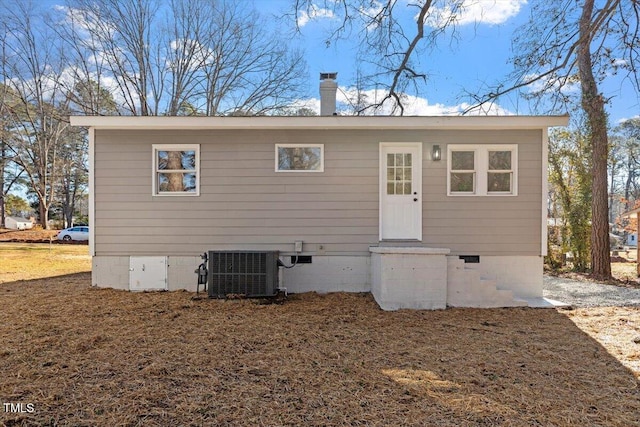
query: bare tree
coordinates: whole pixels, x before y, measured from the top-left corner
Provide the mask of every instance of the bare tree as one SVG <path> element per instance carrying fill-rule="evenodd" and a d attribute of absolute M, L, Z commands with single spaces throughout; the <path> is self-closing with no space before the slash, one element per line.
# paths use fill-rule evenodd
<path fill-rule="evenodd" d="M 216 115 L 242 112 L 243 114 L 262 115 L 276 112 L 291 105 L 300 91 L 305 75 L 305 63 L 301 52 L 289 50 L 277 34 L 267 35 L 263 31 L 266 25 L 255 10 L 248 9 L 245 4 L 220 3 L 223 7 L 215 7 L 212 16 L 215 30 L 209 46 L 210 53 L 205 62 L 204 71 L 206 86 L 206 115 Z"/>
<path fill-rule="evenodd" d="M 123 105 L 125 114 L 142 115 L 165 115 L 192 114 L 221 115 L 242 111 L 246 114 L 266 114 L 291 106 L 301 95 L 305 74 L 305 64 L 301 53 L 288 49 L 286 41 L 276 34 L 265 33 L 265 27 L 257 11 L 241 1 L 175 0 L 161 7 L 162 3 L 156 0 L 106 0 L 99 2 L 88 0 L 70 0 L 70 5 L 66 10 L 69 39 L 74 45 L 75 61 L 82 61 L 83 56 L 90 59 L 78 67 L 85 79 L 95 79 L 101 88 L 110 86 L 116 100 Z M 94 63 L 99 65 L 99 70 L 90 68 Z"/>
<path fill-rule="evenodd" d="M 88 179 L 87 161 L 88 149 L 88 141 L 82 130 L 69 128 L 66 133 L 62 144 L 59 151 L 59 157 L 57 177 L 57 204 L 60 208 L 62 214 L 63 228 L 73 226 L 77 202 L 79 198 L 85 195 Z"/>
<path fill-rule="evenodd" d="M 205 73 L 207 62 L 211 60 L 211 49 L 218 24 L 216 20 L 216 3 L 205 0 L 171 0 L 170 5 L 171 12 L 166 18 L 164 31 L 168 36 L 164 41 L 165 45 L 163 48 L 167 55 L 167 66 L 163 73 L 167 82 L 167 115 L 184 115 L 205 114 L 202 100 L 206 98 L 204 91 L 207 79 Z"/>
<path fill-rule="evenodd" d="M 15 111 L 19 101 L 14 92 L 3 83 L 0 87 L 0 121 L 1 125 L 0 130 L 0 228 L 5 227 L 5 219 L 6 211 L 5 207 L 6 199 L 13 187 L 21 182 L 21 178 L 23 171 L 18 168 L 13 161 L 14 156 L 9 144 L 12 135 L 11 118 Z"/>
<path fill-rule="evenodd" d="M 464 10 L 466 3 L 462 0 L 425 0 L 417 2 L 401 2 L 397 0 L 383 0 L 379 1 L 363 0 L 293 0 L 293 16 L 298 24 L 300 16 L 313 17 L 322 9 L 336 18 L 337 25 L 327 34 L 326 43 L 329 45 L 343 38 L 352 38 L 354 31 L 360 42 L 358 57 L 359 61 L 370 65 L 374 71 L 358 77 L 367 85 L 385 90 L 385 95 L 360 108 L 355 114 L 360 114 L 366 111 L 377 111 L 384 105 L 390 103 L 392 112 L 403 115 L 405 100 L 403 94 L 410 88 L 417 89 L 428 80 L 428 75 L 419 69 L 418 59 L 426 50 L 435 46 L 440 37 L 448 31 L 447 36 L 455 38 L 456 15 Z M 397 17 L 402 14 L 412 15 L 415 19 L 411 26 L 404 27 L 402 20 Z"/>
<path fill-rule="evenodd" d="M 91 60 L 99 58 L 100 72 L 95 72 L 87 66 L 87 62 L 83 62 L 84 73 L 91 75 L 101 84 L 101 78 L 111 79 L 112 90 L 116 91 L 125 111 L 133 115 L 157 115 L 161 93 L 159 76 L 154 73 L 156 61 L 160 60 L 155 54 L 158 47 L 157 36 L 154 36 L 152 30 L 159 3 L 154 0 L 105 0 L 98 2 L 91 0 L 71 0 L 68 12 L 70 28 L 66 31 L 77 32 L 68 40 L 81 47 L 73 47 L 76 52 L 89 51 Z"/>
<path fill-rule="evenodd" d="M 10 6 L 5 4 L 0 23 L 3 28 L 0 42 L 3 46 L 1 76 L 4 85 L 12 90 L 18 100 L 8 115 L 9 125 L 12 130 L 6 144 L 14 162 L 23 170 L 31 191 L 36 195 L 39 207 L 39 219 L 44 228 L 48 228 L 48 220 L 49 210 L 54 200 L 58 157 L 58 153 L 64 133 L 68 126 L 68 111 L 69 101 L 66 90 L 61 83 L 64 79 L 64 66 L 60 60 L 62 48 L 59 40 L 45 22 L 34 18 L 33 5 L 21 1 Z"/>
<path fill-rule="evenodd" d="M 630 210 L 633 205 L 633 201 L 640 199 L 640 117 L 626 120 L 618 125 L 614 130 L 614 136 L 619 143 L 619 147 L 621 152 L 621 163 L 623 163 L 624 187 L 623 197 L 625 202 L 625 210 Z"/>

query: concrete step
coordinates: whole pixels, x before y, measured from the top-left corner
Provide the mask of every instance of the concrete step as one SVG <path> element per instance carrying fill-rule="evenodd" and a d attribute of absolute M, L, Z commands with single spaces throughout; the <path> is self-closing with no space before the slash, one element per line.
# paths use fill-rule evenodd
<path fill-rule="evenodd" d="M 506 289 L 499 289 L 496 280 L 488 277 L 487 273 L 477 269 L 469 268 L 465 265 L 464 260 L 448 257 L 448 277 L 447 304 L 454 307 L 469 307 L 486 308 L 509 307 L 519 307 L 528 306 L 527 301 L 514 298 L 513 291 Z"/>

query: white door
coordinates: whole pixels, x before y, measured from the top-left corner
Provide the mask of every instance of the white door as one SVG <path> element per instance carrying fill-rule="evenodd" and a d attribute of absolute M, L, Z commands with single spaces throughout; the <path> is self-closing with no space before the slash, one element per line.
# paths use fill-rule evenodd
<path fill-rule="evenodd" d="M 130 257 L 130 277 L 129 290 L 134 291 L 161 290 L 167 290 L 167 257 L 159 256 L 147 256 L 133 257 Z"/>
<path fill-rule="evenodd" d="M 422 143 L 380 143 L 380 239 L 422 240 L 422 193 L 421 189 L 422 173 Z"/>

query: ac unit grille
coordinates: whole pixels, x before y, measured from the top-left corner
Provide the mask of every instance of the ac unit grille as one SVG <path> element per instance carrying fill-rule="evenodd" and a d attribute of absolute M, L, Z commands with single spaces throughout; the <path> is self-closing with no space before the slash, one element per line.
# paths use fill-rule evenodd
<path fill-rule="evenodd" d="M 209 251 L 209 284 L 208 288 L 209 296 L 215 298 L 224 298 L 231 294 L 249 297 L 263 297 L 276 295 L 278 286 L 278 252 L 240 251 Z"/>

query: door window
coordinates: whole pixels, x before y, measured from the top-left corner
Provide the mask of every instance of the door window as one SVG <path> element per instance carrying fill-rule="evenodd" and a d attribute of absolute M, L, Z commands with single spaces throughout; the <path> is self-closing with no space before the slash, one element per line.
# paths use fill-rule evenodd
<path fill-rule="evenodd" d="M 408 195 L 412 194 L 412 153 L 387 153 L 387 195 Z"/>

